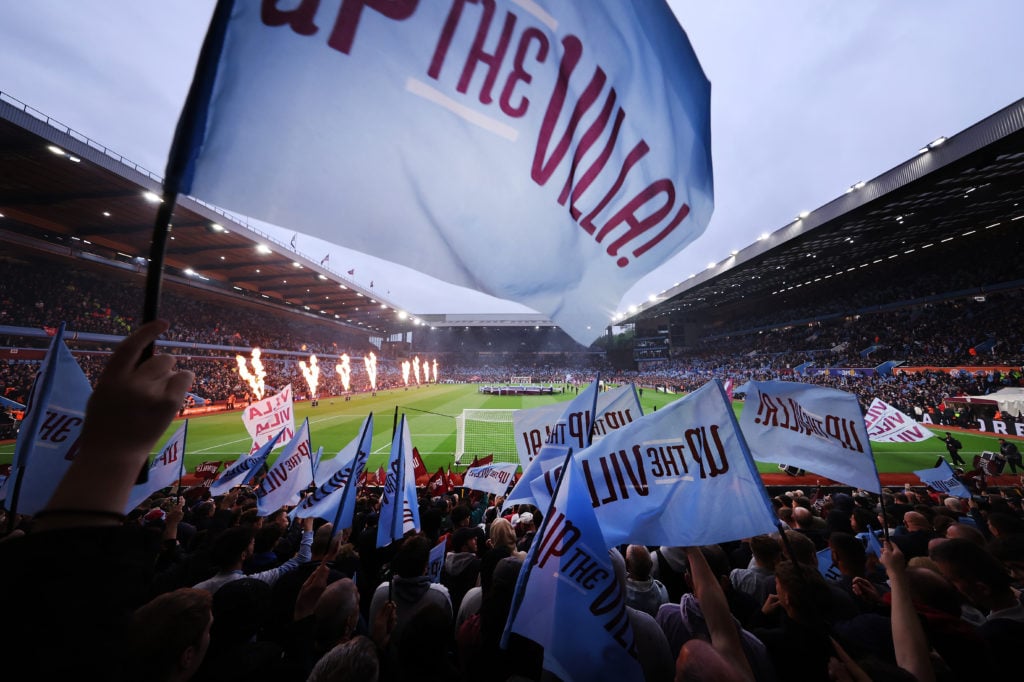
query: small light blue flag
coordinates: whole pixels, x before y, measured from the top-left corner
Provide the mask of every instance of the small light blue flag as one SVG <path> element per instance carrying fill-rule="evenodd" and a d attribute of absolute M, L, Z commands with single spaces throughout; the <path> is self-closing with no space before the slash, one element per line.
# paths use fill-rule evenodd
<path fill-rule="evenodd" d="M 961 498 L 967 499 L 971 498 L 971 492 L 959 479 L 946 460 L 942 460 L 935 468 L 913 471 L 929 488 L 938 492 Z"/>
<path fill-rule="evenodd" d="M 383 485 L 378 523 L 377 547 L 383 547 L 403 538 L 405 533 L 421 528 L 415 482 L 413 475 L 414 466 L 411 439 L 406 418 L 403 414 L 393 443 L 385 481 Z"/>

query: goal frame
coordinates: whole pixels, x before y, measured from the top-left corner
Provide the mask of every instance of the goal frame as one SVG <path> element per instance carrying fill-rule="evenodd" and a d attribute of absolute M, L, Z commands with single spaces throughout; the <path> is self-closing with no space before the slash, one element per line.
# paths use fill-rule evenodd
<path fill-rule="evenodd" d="M 454 456 L 455 464 L 470 463 L 474 457 L 485 457 L 493 454 L 493 462 L 520 462 L 515 440 L 513 416 L 517 409 L 480 409 L 466 408 L 456 418 L 456 442 Z"/>

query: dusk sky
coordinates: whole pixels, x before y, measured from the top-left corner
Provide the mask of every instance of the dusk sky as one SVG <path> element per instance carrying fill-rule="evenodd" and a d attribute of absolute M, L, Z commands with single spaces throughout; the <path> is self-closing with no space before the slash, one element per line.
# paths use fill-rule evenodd
<path fill-rule="evenodd" d="M 1020 50 L 1020 31 L 1024 23 L 1024 3 L 1017 0 L 864 0 L 856 2 L 805 0 L 700 2 L 675 0 L 669 2 L 691 41 L 712 86 L 712 141 L 716 208 L 705 235 L 625 294 L 619 311 L 669 287 L 793 220 L 798 213 L 826 204 L 859 180 L 869 180 L 913 156 L 919 148 L 940 136 L 951 136 L 1024 96 L 1024 62 Z M 161 3 L 136 0 L 9 0 L 0 4 L 0 90 L 161 175 L 170 143 L 214 3 L 210 0 L 187 0 Z M 365 286 L 374 279 L 376 292 L 415 314 L 529 312 L 524 307 L 427 278 L 410 270 L 299 234 L 297 248 L 317 261 L 327 253 L 336 272 L 356 268 L 355 280 Z M 293 231 L 276 229 L 278 241 L 287 244 Z"/>

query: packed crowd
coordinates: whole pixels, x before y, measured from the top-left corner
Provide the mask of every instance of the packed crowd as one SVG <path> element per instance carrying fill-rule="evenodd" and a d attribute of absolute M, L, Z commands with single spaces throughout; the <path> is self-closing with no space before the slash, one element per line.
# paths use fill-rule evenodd
<path fill-rule="evenodd" d="M 194 377 L 163 354 L 141 361 L 142 350 L 164 329 L 160 322 L 145 325 L 123 342 L 105 366 L 87 410 L 78 453 L 47 505 L 33 516 L 3 519 L 0 547 L 0 582 L 9 586 L 0 637 L 8 649 L 8 662 L 42 679 L 171 680 L 477 680 L 550 680 L 540 644 L 514 634 L 504 647 L 500 642 L 527 553 L 543 528 L 543 513 L 530 505 L 508 508 L 495 495 L 419 492 L 421 527 L 378 549 L 379 491 L 361 490 L 351 526 L 338 533 L 323 519 L 289 520 L 288 508 L 260 517 L 253 488 L 239 487 L 213 497 L 207 487 L 160 491 L 125 517 L 121 512 L 147 454 L 168 425 Z M 629 545 L 610 549 L 645 680 L 920 680 L 1015 679 L 1020 672 L 1016 646 L 1024 635 L 1024 516 L 1020 488 L 993 489 L 976 480 L 971 498 L 963 499 L 909 486 L 875 495 L 859 490 L 789 490 L 772 497 L 779 532 L 699 547 Z M 435 574 L 430 564 L 430 549 L 444 542 L 445 558 Z"/>

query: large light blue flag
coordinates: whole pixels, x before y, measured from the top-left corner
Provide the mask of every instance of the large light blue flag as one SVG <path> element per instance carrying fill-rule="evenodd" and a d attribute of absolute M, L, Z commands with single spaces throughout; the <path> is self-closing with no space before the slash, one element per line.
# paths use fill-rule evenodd
<path fill-rule="evenodd" d="M 282 450 L 274 464 L 265 475 L 256 491 L 258 512 L 260 516 L 266 516 L 288 505 L 297 504 L 297 496 L 313 482 L 312 451 L 310 439 L 309 421 L 307 417 L 294 436 Z"/>
<path fill-rule="evenodd" d="M 415 481 L 413 475 L 414 466 L 411 439 L 406 418 L 403 413 L 393 444 L 381 498 L 378 524 L 377 547 L 386 546 L 402 538 L 407 532 L 421 529 Z"/>
<path fill-rule="evenodd" d="M 748 381 L 745 402 L 740 421 L 741 428 L 754 460 L 800 467 L 844 484 L 879 494 L 881 489 L 863 414 L 856 396 L 840 390 L 793 382 Z"/>
<path fill-rule="evenodd" d="M 214 496 L 225 494 L 233 487 L 249 483 L 258 473 L 278 441 L 287 431 L 283 427 L 278 433 L 265 443 L 255 452 L 250 455 L 244 455 L 222 471 L 210 485 L 210 493 Z"/>
<path fill-rule="evenodd" d="M 961 498 L 967 499 L 971 498 L 971 492 L 959 479 L 946 460 L 942 460 L 935 468 L 913 471 L 929 488 L 938 492 Z"/>
<path fill-rule="evenodd" d="M 324 470 L 325 480 L 308 496 L 301 501 L 292 512 L 292 518 L 318 517 L 333 523 L 333 536 L 352 526 L 359 479 L 365 468 L 369 455 L 372 450 L 373 416 L 371 412 L 364 421 L 360 434 L 347 445 L 329 462 L 323 463 L 320 468 Z"/>
<path fill-rule="evenodd" d="M 519 634 L 544 646 L 544 668 L 566 682 L 598 680 L 641 680 L 643 676 L 637 659 L 632 629 L 625 605 L 624 585 L 619 583 L 608 553 L 609 544 L 602 533 L 588 495 L 580 462 L 568 455 L 553 500 L 532 543 L 519 576 L 503 640 L 506 647 L 510 631 Z"/>
<path fill-rule="evenodd" d="M 445 280 L 519 302 L 548 315 L 574 338 L 586 345 L 602 333 L 626 290 L 704 233 L 713 210 L 709 83 L 686 35 L 665 0 L 598 2 L 591 0 L 498 0 L 482 3 L 399 0 L 384 2 L 221 2 L 230 15 L 223 31 L 211 31 L 210 45 L 223 45 L 212 72 L 202 67 L 196 77 L 210 76 L 209 87 L 196 91 L 200 111 L 178 128 L 198 127 L 192 143 L 173 156 L 191 159 L 179 191 L 228 209 L 390 260 Z"/>
<path fill-rule="evenodd" d="M 592 426 L 595 420 L 597 400 L 600 386 L 600 375 L 567 404 L 561 404 L 561 415 L 546 428 L 547 436 L 540 450 L 524 469 L 523 474 L 504 502 L 504 510 L 519 504 L 529 504 L 542 508 L 547 506 L 550 496 L 542 501 L 538 500 L 532 487 L 532 482 L 546 474 L 552 482 L 557 479 L 558 472 L 548 473 L 564 461 L 566 453 L 573 449 L 582 449 L 591 443 Z"/>
<path fill-rule="evenodd" d="M 643 417 L 572 457 L 581 465 L 581 483 L 609 546 L 631 543 L 648 545 L 689 546 L 715 544 L 775 531 L 777 520 L 757 469 L 749 453 L 721 383 L 716 378 L 689 395 Z"/>
<path fill-rule="evenodd" d="M 23 514 L 34 514 L 44 508 L 76 455 L 87 403 L 92 391 L 90 383 L 63 340 L 64 326 L 62 322 L 52 341 L 35 380 L 27 405 L 25 416 L 17 437 L 11 471 L 6 484 L 7 509 Z"/>
<path fill-rule="evenodd" d="M 137 507 L 151 495 L 160 489 L 168 487 L 179 481 L 184 473 L 184 462 L 188 420 L 185 420 L 182 424 L 168 440 L 151 463 L 146 481 L 133 486 L 125 510 L 126 514 Z"/>

